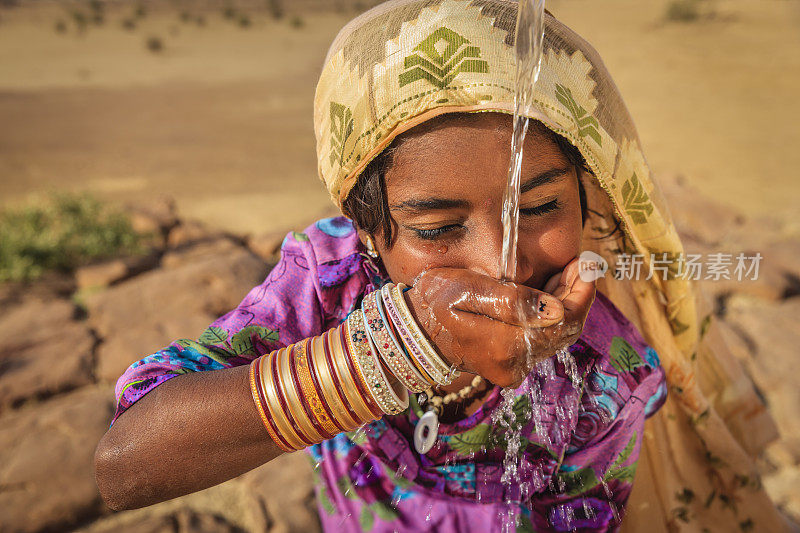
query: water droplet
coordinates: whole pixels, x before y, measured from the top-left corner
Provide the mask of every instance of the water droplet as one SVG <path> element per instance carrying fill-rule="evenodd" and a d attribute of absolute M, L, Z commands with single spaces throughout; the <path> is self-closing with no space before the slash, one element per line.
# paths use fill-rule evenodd
<path fill-rule="evenodd" d="M 442 254 L 446 254 L 447 253 L 449 249 L 447 245 L 441 245 L 437 250 L 438 252 Z"/>

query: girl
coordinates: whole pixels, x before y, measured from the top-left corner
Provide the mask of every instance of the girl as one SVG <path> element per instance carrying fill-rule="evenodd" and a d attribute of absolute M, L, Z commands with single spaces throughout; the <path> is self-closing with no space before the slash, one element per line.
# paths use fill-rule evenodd
<path fill-rule="evenodd" d="M 501 527 L 500 515 L 513 511 L 518 529 L 604 531 L 620 528 L 644 443 L 647 492 L 630 514 L 634 527 L 646 516 L 648 531 L 691 524 L 690 528 L 779 524 L 750 470 L 748 457 L 701 391 L 691 371 L 698 333 L 690 286 L 677 274 L 681 245 L 649 174 L 632 122 L 613 83 L 593 48 L 548 14 L 541 73 L 524 152 L 516 274 L 512 282 L 497 281 L 502 238 L 501 207 L 508 165 L 515 78 L 513 50 L 516 3 L 503 0 L 394 0 L 361 15 L 342 30 L 329 51 L 314 100 L 319 174 L 345 217 L 322 220 L 284 240 L 280 264 L 237 307 L 210 326 L 197 341 L 181 340 L 133 364 L 117 383 L 118 412 L 97 450 L 97 482 L 109 506 L 119 509 L 147 505 L 223 482 L 284 453 L 306 448 L 316 464 L 317 492 L 323 528 L 333 531 L 493 531 Z M 599 287 L 580 277 L 580 251 L 599 253 L 617 270 L 616 257 L 642 256 L 639 275 L 602 278 Z M 646 433 L 643 422 L 667 400 L 665 369 L 672 388 L 665 416 Z M 651 268 L 655 256 L 675 262 L 661 278 Z M 502 463 L 518 448 L 517 476 Z M 512 412 L 499 412 L 505 396 L 514 396 Z M 573 358 L 553 355 L 566 344 Z"/>

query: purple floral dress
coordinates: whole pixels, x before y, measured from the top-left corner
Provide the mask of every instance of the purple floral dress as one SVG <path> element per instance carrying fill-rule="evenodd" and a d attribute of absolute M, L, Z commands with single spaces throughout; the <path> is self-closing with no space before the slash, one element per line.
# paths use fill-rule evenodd
<path fill-rule="evenodd" d="M 516 531 L 612 531 L 618 529 L 632 485 L 645 421 L 666 399 L 665 377 L 656 354 L 608 299 L 598 293 L 579 341 L 570 348 L 583 386 L 576 389 L 564 365 L 553 357 L 548 372 L 532 372 L 516 392 L 512 410 L 517 420 L 528 420 L 522 427 L 518 470 L 530 489 L 522 495 L 518 484 L 505 485 L 501 480 L 508 437 L 492 416 L 503 400 L 497 387 L 478 411 L 457 423 L 440 424 L 436 445 L 424 456 L 413 448 L 413 430 L 422 413 L 413 398 L 406 413 L 382 418 L 353 433 L 344 433 L 307 450 L 313 460 L 321 522 L 326 531 L 348 532 L 435 531 L 499 531 L 509 508 L 517 514 Z M 146 393 L 167 380 L 188 372 L 215 370 L 249 363 L 256 357 L 339 325 L 360 302 L 363 296 L 389 280 L 367 259 L 349 219 L 338 217 L 318 221 L 302 233 L 290 233 L 283 242 L 281 260 L 261 285 L 252 289 L 239 306 L 213 323 L 196 341 L 182 339 L 132 365 L 118 380 L 116 418 Z M 533 406 L 528 391 L 534 387 L 550 400 Z"/>

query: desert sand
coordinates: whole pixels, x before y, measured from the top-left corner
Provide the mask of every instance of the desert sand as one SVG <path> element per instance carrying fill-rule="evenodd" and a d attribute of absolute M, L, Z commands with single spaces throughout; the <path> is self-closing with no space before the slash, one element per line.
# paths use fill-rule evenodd
<path fill-rule="evenodd" d="M 312 94 L 328 44 L 354 11 L 301 9 L 303 28 L 294 28 L 285 20 L 275 22 L 263 8 L 250 10 L 251 27 L 242 28 L 221 16 L 219 8 L 191 11 L 206 17 L 205 27 L 180 22 L 178 7 L 153 7 L 133 31 L 124 31 L 119 24 L 134 8 L 117 5 L 107 8 L 105 23 L 78 34 L 69 22 L 70 2 L 55 5 L 44 2 L 1 12 L 0 42 L 0 202 L 12 203 L 46 189 L 88 190 L 114 200 L 146 200 L 165 193 L 176 198 L 181 213 L 236 232 L 258 232 L 292 225 L 331 208 L 317 176 L 312 125 Z M 547 7 L 596 46 L 616 80 L 637 123 L 653 171 L 682 173 L 701 191 L 754 216 L 769 214 L 782 216 L 791 231 L 797 230 L 795 205 L 799 194 L 800 130 L 793 120 L 800 112 L 800 3 L 786 0 L 719 0 L 712 3 L 715 16 L 685 24 L 664 21 L 665 0 L 550 0 Z M 155 35 L 165 44 L 160 54 L 147 51 L 144 41 Z M 66 20 L 69 30 L 61 35 L 53 29 L 58 20 Z"/>

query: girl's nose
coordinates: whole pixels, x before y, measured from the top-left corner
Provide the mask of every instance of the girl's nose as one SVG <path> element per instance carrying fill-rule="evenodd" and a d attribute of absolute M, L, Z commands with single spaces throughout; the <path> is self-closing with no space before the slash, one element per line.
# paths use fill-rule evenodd
<path fill-rule="evenodd" d="M 500 266 L 503 242 L 503 232 L 501 224 L 497 224 L 483 231 L 479 232 L 478 231 L 468 256 L 468 268 L 473 271 L 494 278 L 500 278 Z"/>

